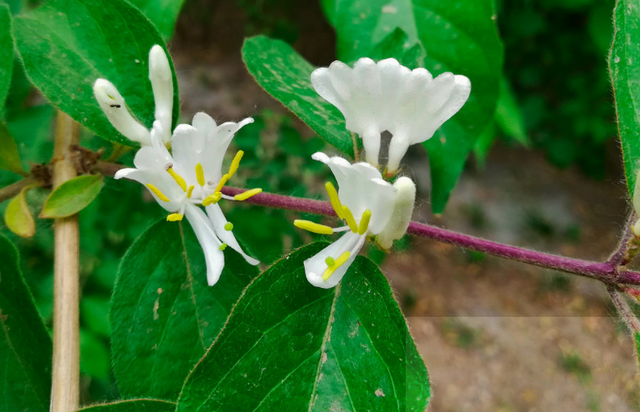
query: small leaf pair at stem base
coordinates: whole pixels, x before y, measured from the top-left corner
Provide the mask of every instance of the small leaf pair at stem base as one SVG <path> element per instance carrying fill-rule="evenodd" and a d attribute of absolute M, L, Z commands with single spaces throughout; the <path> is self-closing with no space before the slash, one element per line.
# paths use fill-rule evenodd
<path fill-rule="evenodd" d="M 18 256 L 15 247 L 4 237 L 0 235 L 0 377 L 0 411 L 48 412 L 51 387 L 51 364 L 52 344 L 51 339 L 37 310 L 34 301 L 18 267 Z"/>
<path fill-rule="evenodd" d="M 45 203 L 40 218 L 62 218 L 70 216 L 79 212 L 91 203 L 98 195 L 104 184 L 104 177 L 101 175 L 86 175 L 73 178 L 63 183 L 50 194 Z"/>
<path fill-rule="evenodd" d="M 327 245 L 318 243 L 300 249 L 279 261 L 253 281 L 243 294 L 218 338 L 187 379 L 178 402 L 177 411 L 213 410 L 218 411 L 367 411 L 424 412 L 430 396 L 430 388 L 426 369 L 409 334 L 408 328 L 387 281 L 377 267 L 365 257 L 358 257 L 340 284 L 332 289 L 315 288 L 306 281 L 303 262 Z"/>

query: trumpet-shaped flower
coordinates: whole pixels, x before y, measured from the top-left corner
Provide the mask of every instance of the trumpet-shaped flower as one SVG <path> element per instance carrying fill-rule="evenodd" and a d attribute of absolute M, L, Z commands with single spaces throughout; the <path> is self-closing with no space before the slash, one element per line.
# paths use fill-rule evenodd
<path fill-rule="evenodd" d="M 112 83 L 105 79 L 97 79 L 93 86 L 94 96 L 107 117 L 116 130 L 129 139 L 143 146 L 151 146 L 150 132 L 145 126 L 135 119 L 126 104 L 125 100 Z M 168 58 L 163 48 L 155 44 L 151 49 L 149 55 L 149 77 L 154 95 L 155 107 L 155 120 L 159 122 L 163 131 L 162 140 L 167 145 L 171 138 L 172 113 L 173 105 L 173 84 L 172 73 Z"/>
<path fill-rule="evenodd" d="M 227 221 L 218 203 L 223 198 L 227 199 L 244 200 L 262 190 L 254 189 L 232 197 L 223 195 L 221 191 L 228 179 L 234 175 L 238 168 L 243 152 L 239 151 L 233 161 L 228 173 L 222 175 L 222 164 L 225 153 L 236 131 L 254 119 L 248 118 L 239 123 L 228 122 L 218 126 L 212 118 L 202 112 L 194 116 L 192 125 L 179 125 L 175 130 L 171 139 L 173 155 L 169 153 L 162 139 L 163 131 L 160 121 L 155 122 L 150 134 L 150 145 L 140 148 L 134 159 L 135 168 L 122 169 L 115 174 L 116 179 L 125 178 L 137 181 L 146 186 L 159 204 L 170 213 L 167 218 L 168 221 L 181 221 L 185 215 L 191 225 L 203 249 L 207 266 L 207 279 L 210 286 L 217 282 L 224 266 L 224 255 L 222 251 L 228 246 L 240 253 L 253 266 L 259 262 L 245 254 L 232 233 L 233 225 Z M 206 215 L 198 205 L 201 204 L 205 206 Z"/>
<path fill-rule="evenodd" d="M 383 180 L 380 172 L 374 167 L 364 162 L 352 164 L 340 157 L 330 157 L 320 151 L 311 157 L 328 165 L 331 169 L 338 183 L 338 192 L 330 182 L 325 185 L 333 208 L 340 219 L 346 223 L 345 227 L 335 228 L 303 220 L 297 220 L 293 223 L 298 227 L 315 233 L 330 234 L 337 232 L 346 232 L 341 238 L 304 262 L 307 279 L 312 285 L 323 288 L 331 288 L 338 284 L 355 258 L 367 239 L 385 232 L 390 222 L 398 222 L 393 218 L 398 196 L 398 188 Z M 393 237 L 398 235 L 398 230 L 385 237 L 385 245 Z M 402 234 L 406 231 L 406 225 Z"/>
<path fill-rule="evenodd" d="M 317 68 L 311 75 L 312 85 L 320 95 L 339 109 L 345 117 L 347 129 L 359 135 L 363 140 L 367 161 L 377 167 L 381 143 L 381 133 L 388 130 L 392 135 L 389 150 L 387 169 L 390 174 L 399 168 L 400 162 L 410 145 L 423 142 L 431 138 L 437 129 L 447 120 L 460 110 L 469 97 L 471 85 L 467 77 L 446 72 L 434 79 L 430 72 L 423 68 L 411 70 L 401 65 L 394 59 L 385 59 L 376 63 L 368 58 L 360 58 L 352 68 L 339 61 L 334 61 L 329 68 Z"/>

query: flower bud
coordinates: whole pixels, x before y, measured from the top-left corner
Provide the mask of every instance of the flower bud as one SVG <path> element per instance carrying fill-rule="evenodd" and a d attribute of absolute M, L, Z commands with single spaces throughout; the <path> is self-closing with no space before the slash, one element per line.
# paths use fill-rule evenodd
<path fill-rule="evenodd" d="M 94 84 L 93 89 L 95 97 L 108 119 L 117 131 L 129 139 L 139 143 L 144 146 L 150 144 L 149 131 L 141 124 L 133 118 L 126 105 L 124 99 L 113 84 L 107 80 L 103 79 L 98 79 Z"/>
<path fill-rule="evenodd" d="M 393 186 L 397 189 L 397 196 L 393 212 L 390 219 L 382 232 L 377 235 L 376 242 L 381 248 L 387 250 L 391 248 L 393 241 L 402 238 L 406 232 L 411 219 L 415 201 L 416 189 L 414 182 L 409 178 L 404 176 L 397 179 Z"/>
<path fill-rule="evenodd" d="M 171 67 L 164 49 L 158 45 L 154 45 L 151 49 L 149 55 L 149 78 L 151 82 L 155 101 L 155 116 L 156 120 L 160 121 L 164 132 L 163 139 L 165 145 L 169 143 L 171 136 L 172 113 L 173 105 L 173 81 Z"/>

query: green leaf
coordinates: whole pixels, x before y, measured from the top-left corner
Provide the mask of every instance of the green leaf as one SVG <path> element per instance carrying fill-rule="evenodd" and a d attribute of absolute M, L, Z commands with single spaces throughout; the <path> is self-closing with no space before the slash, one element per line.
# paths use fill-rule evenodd
<path fill-rule="evenodd" d="M 10 86 L 13 68 L 13 40 L 11 34 L 11 15 L 8 6 L 0 3 L 0 115 L 2 114 L 5 102 Z"/>
<path fill-rule="evenodd" d="M 474 152 L 479 167 L 483 169 L 486 165 L 486 160 L 489 152 L 494 143 L 496 136 L 496 132 L 494 123 L 490 123 L 480 137 L 476 142 L 474 148 Z"/>
<path fill-rule="evenodd" d="M 385 277 L 373 263 L 364 257 L 357 258 L 338 287 L 331 289 L 316 288 L 307 283 L 302 262 L 321 250 L 327 243 L 317 243 L 302 248 L 278 262 L 253 281 L 235 307 L 227 323 L 214 344 L 189 376 L 181 393 L 177 411 L 212 410 L 219 411 L 384 411 L 425 411 L 430 395 L 430 388 L 426 369 L 411 338 L 407 325 Z"/>
<path fill-rule="evenodd" d="M 374 60 L 380 60 L 392 57 L 399 61 L 402 65 L 412 69 L 424 66 L 424 60 L 426 56 L 426 52 L 420 42 L 411 42 L 405 32 L 401 28 L 396 28 L 393 32 L 386 37 L 370 51 L 368 57 Z"/>
<path fill-rule="evenodd" d="M 124 258 L 119 270 L 111 306 L 112 342 L 114 369 L 121 393 L 125 398 L 138 397 L 152 397 L 172 400 L 177 398 L 186 376 L 214 340 L 224 324 L 234 304 L 246 286 L 258 273 L 256 267 L 250 265 L 239 255 L 228 248 L 225 252 L 225 267 L 219 282 L 211 288 L 207 285 L 204 255 L 201 247 L 188 224 L 161 221 L 150 228 L 135 242 Z"/>
<path fill-rule="evenodd" d="M 336 20 L 336 13 L 337 3 L 341 0 L 321 0 L 321 5 L 326 18 L 331 26 L 335 28 Z"/>
<path fill-rule="evenodd" d="M 505 134 L 513 138 L 526 147 L 530 147 L 531 143 L 527 135 L 523 117 L 515 97 L 507 79 L 503 76 L 500 83 L 500 93 L 494 118 L 496 122 Z"/>
<path fill-rule="evenodd" d="M 273 40 L 263 36 L 257 36 L 246 40 L 242 50 L 243 59 L 249 71 L 262 88 L 283 104 L 329 143 L 349 156 L 353 157 L 353 141 L 350 133 L 346 130 L 344 118 L 339 110 L 318 95 L 311 85 L 310 76 L 315 67 L 309 63 L 287 44 L 278 40 Z"/>
<path fill-rule="evenodd" d="M 40 218 L 63 218 L 77 213 L 90 204 L 98 195 L 104 184 L 104 177 L 101 175 L 85 175 L 76 177 L 65 182 L 55 189 L 48 197 L 43 207 Z"/>
<path fill-rule="evenodd" d="M 26 175 L 22 167 L 17 145 L 6 124 L 0 119 L 0 168 L 6 170 L 22 175 Z"/>
<path fill-rule="evenodd" d="M 148 57 L 151 47 L 156 44 L 165 47 L 160 35 L 149 21 L 141 12 L 124 0 L 50 0 L 41 7 L 18 16 L 14 20 L 14 35 L 18 50 L 30 79 L 54 105 L 103 138 L 130 146 L 135 145 L 115 130 L 100 108 L 93 95 L 92 84 L 99 78 L 105 78 L 112 82 L 126 100 L 129 107 L 142 123 L 150 128 L 154 119 L 155 106 L 151 85 L 148 79 Z M 179 108 L 177 81 L 174 74 L 174 121 L 178 118 Z"/>
<path fill-rule="evenodd" d="M 9 202 L 4 215 L 6 225 L 12 232 L 19 236 L 27 238 L 32 237 L 35 233 L 35 222 L 26 200 L 26 194 L 30 188 L 25 188 Z"/>
<path fill-rule="evenodd" d="M 87 326 L 92 331 L 107 338 L 111 336 L 111 329 L 109 321 L 109 299 L 105 297 L 88 296 L 88 297 L 83 296 L 80 306 L 80 313 L 83 324 Z"/>
<path fill-rule="evenodd" d="M 135 400 L 120 401 L 113 403 L 93 406 L 81 409 L 77 412 L 171 412 L 175 411 L 176 404 L 168 401 L 145 399 L 137 399 Z"/>
<path fill-rule="evenodd" d="M 614 12 L 614 41 L 609 57 L 609 65 L 614 93 L 624 164 L 627 187 L 632 198 L 640 160 L 640 113 L 637 108 L 640 107 L 640 65 L 640 5 L 634 1 L 628 0 L 618 0 Z"/>
<path fill-rule="evenodd" d="M 5 237 L 0 236 L 0 382 L 0 411 L 45 412 L 49 411 L 49 399 L 51 388 L 51 363 L 52 343 L 36 307 L 32 296 L 19 270 L 17 250 Z"/>
<path fill-rule="evenodd" d="M 635 348 L 636 358 L 637 362 L 640 362 L 640 334 L 639 332 L 635 332 L 634 334 L 634 338 Z"/>
<path fill-rule="evenodd" d="M 81 373 L 104 381 L 108 380 L 110 371 L 110 356 L 109 351 L 105 343 L 98 337 L 89 331 L 81 330 L 79 338 L 80 350 L 80 369 Z"/>
<path fill-rule="evenodd" d="M 471 80 L 472 88 L 470 99 L 461 110 L 443 125 L 435 136 L 424 144 L 429 153 L 432 176 L 432 206 L 435 213 L 441 213 L 464 166 L 467 156 L 474 146 L 475 140 L 479 137 L 493 117 L 498 95 L 502 61 L 502 47 L 494 21 L 495 17 L 491 0 L 399 0 L 391 2 L 387 0 L 342 0 L 336 4 L 336 28 L 338 40 L 338 58 L 343 61 L 353 61 L 369 55 L 376 45 L 397 28 L 402 29 L 408 36 L 409 43 L 421 42 L 427 53 L 425 66 L 434 76 L 446 71 L 467 76 Z"/>
<path fill-rule="evenodd" d="M 130 2 L 145 14 L 145 15 L 156 27 L 165 40 L 169 40 L 173 35 L 176 22 L 185 0 L 133 0 Z"/>

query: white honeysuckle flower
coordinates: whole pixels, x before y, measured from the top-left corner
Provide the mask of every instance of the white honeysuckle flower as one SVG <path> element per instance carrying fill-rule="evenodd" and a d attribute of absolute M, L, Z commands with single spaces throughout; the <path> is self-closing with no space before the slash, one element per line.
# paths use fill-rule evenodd
<path fill-rule="evenodd" d="M 222 251 L 228 246 L 240 253 L 248 263 L 255 265 L 260 262 L 249 256 L 243 251 L 232 232 L 234 225 L 227 221 L 218 203 L 222 198 L 242 201 L 262 191 L 256 188 L 232 197 L 223 195 L 221 191 L 226 183 L 237 171 L 243 152 L 239 151 L 233 161 L 228 173 L 222 175 L 222 165 L 225 153 L 236 131 L 254 119 L 248 118 L 238 123 L 229 122 L 218 126 L 214 120 L 204 113 L 197 113 L 191 125 L 179 125 L 175 130 L 171 139 L 172 154 L 170 154 L 163 141 L 163 129 L 160 121 L 155 121 L 150 134 L 150 145 L 142 147 L 137 153 L 134 159 L 135 168 L 122 169 L 115 174 L 116 179 L 125 178 L 137 181 L 146 186 L 159 204 L 171 214 L 167 217 L 167 221 L 181 221 L 185 215 L 191 225 L 203 249 L 207 265 L 207 279 L 210 287 L 217 282 L 224 266 L 224 255 Z M 201 203 L 205 207 L 206 215 L 200 208 Z"/>
<path fill-rule="evenodd" d="M 335 61 L 327 68 L 316 69 L 311 75 L 312 85 L 320 95 L 339 109 L 345 118 L 347 129 L 359 135 L 363 140 L 367 161 L 377 167 L 381 143 L 381 133 L 388 130 L 393 136 L 390 143 L 387 167 L 388 173 L 393 173 L 398 169 L 402 158 L 410 145 L 423 142 L 431 138 L 437 129 L 447 120 L 460 110 L 469 97 L 471 85 L 467 77 L 446 72 L 434 79 L 429 71 L 423 68 L 411 70 L 401 65 L 394 59 L 385 59 L 376 63 L 368 58 L 360 58 L 352 68 L 339 61 Z"/>
<path fill-rule="evenodd" d="M 135 119 L 125 102 L 125 100 L 112 83 L 105 79 L 97 79 L 93 87 L 94 95 L 103 111 L 115 129 L 130 140 L 139 143 L 142 147 L 151 145 L 150 133 L 145 126 Z M 159 121 L 163 131 L 162 140 L 164 144 L 169 144 L 171 137 L 171 130 L 173 103 L 173 81 L 171 67 L 167 56 L 163 48 L 155 44 L 151 49 L 149 55 L 149 78 L 151 82 L 155 104 L 155 120 Z"/>
<path fill-rule="evenodd" d="M 404 236 L 410 223 L 415 202 L 416 190 L 415 184 L 409 177 L 401 176 L 393 184 L 397 191 L 397 196 L 392 215 L 384 229 L 376 237 L 376 242 L 379 247 L 385 250 L 390 250 L 394 240 L 398 240 Z"/>
<path fill-rule="evenodd" d="M 304 262 L 306 277 L 313 286 L 324 288 L 332 288 L 338 284 L 368 238 L 379 234 L 385 229 L 392 217 L 397 196 L 397 188 L 382 179 L 381 173 L 374 167 L 364 162 L 352 164 L 340 157 L 330 157 L 321 152 L 313 154 L 312 159 L 326 163 L 331 169 L 338 183 L 339 191 L 330 183 L 325 184 L 332 205 L 338 217 L 345 221 L 346 227 L 334 228 L 298 219 L 293 223 L 298 227 L 315 233 L 330 234 L 337 232 L 347 232 L 338 240 Z"/>

